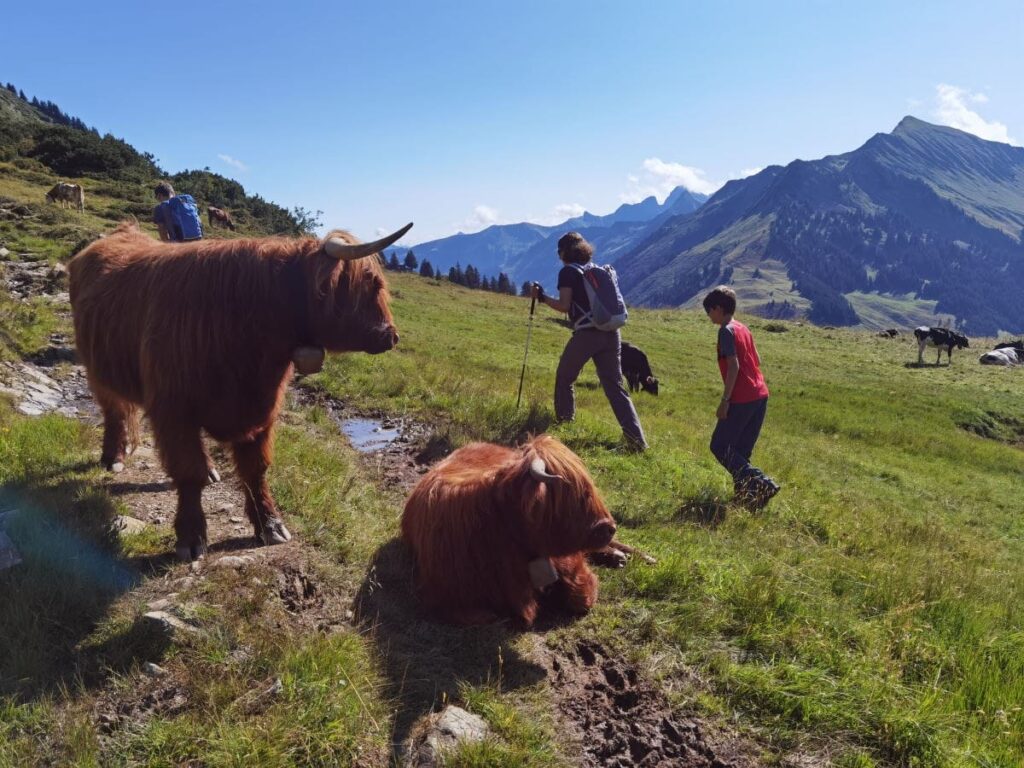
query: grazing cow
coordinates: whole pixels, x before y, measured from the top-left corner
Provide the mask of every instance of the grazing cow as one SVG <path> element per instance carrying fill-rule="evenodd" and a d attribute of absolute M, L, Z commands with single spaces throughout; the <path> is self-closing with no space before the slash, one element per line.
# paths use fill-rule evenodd
<path fill-rule="evenodd" d="M 53 187 L 45 196 L 47 202 L 51 203 L 59 201 L 62 208 L 73 206 L 77 208 L 80 212 L 84 212 L 84 190 L 80 185 L 61 182 Z"/>
<path fill-rule="evenodd" d="M 996 344 L 992 351 L 984 354 L 978 359 L 981 364 L 993 365 L 1012 366 L 1024 364 L 1024 340 L 1017 340 L 1010 342 L 1005 342 Z"/>
<path fill-rule="evenodd" d="M 941 358 L 941 352 L 944 348 L 947 352 L 947 361 L 951 363 L 951 352 L 954 347 L 961 348 L 969 348 L 969 342 L 967 337 L 957 332 L 944 328 L 922 326 L 915 329 L 914 333 L 919 345 L 919 355 L 918 364 L 923 364 L 923 353 L 926 346 L 937 347 L 937 356 L 936 365 L 938 365 Z"/>
<path fill-rule="evenodd" d="M 412 551 L 416 563 L 418 587 L 429 610 L 443 621 L 464 625 L 484 623 L 509 617 L 520 627 L 530 627 L 536 618 L 540 597 L 574 613 L 586 613 L 596 601 L 599 582 L 586 563 L 585 553 L 608 547 L 617 529 L 582 461 L 558 440 L 542 434 L 516 449 L 475 442 L 456 451 L 421 478 L 408 499 L 401 520 L 402 537 Z"/>
<path fill-rule="evenodd" d="M 622 372 L 628 383 L 630 391 L 634 392 L 640 389 L 657 396 L 659 389 L 659 382 L 653 375 L 647 356 L 643 351 L 627 342 L 621 342 L 621 360 Z"/>
<path fill-rule="evenodd" d="M 889 329 L 882 330 L 877 333 L 877 337 L 888 338 L 895 338 L 899 336 L 899 331 L 893 327 Z"/>
<path fill-rule="evenodd" d="M 177 489 L 176 554 L 183 559 L 196 559 L 204 553 L 208 542 L 200 495 L 212 469 L 201 438 L 201 430 L 220 442 L 230 443 L 256 537 L 267 545 L 290 539 L 264 477 L 272 459 L 272 432 L 293 367 L 293 353 L 303 348 L 380 353 L 392 349 L 399 341 L 389 308 L 389 294 L 377 259 L 368 257 L 399 239 L 412 225 L 373 243 L 361 244 L 347 232 L 333 231 L 325 240 L 273 238 L 161 244 L 141 232 L 135 224 L 122 224 L 114 233 L 92 243 L 70 261 L 70 293 L 78 355 L 86 366 L 90 387 L 104 415 L 102 462 L 109 470 L 121 471 L 140 406 L 148 415 L 162 462 Z"/>
<path fill-rule="evenodd" d="M 229 213 L 222 209 L 211 206 L 208 206 L 208 219 L 211 229 L 215 223 L 228 228 L 232 231 L 235 231 L 235 226 Z"/>

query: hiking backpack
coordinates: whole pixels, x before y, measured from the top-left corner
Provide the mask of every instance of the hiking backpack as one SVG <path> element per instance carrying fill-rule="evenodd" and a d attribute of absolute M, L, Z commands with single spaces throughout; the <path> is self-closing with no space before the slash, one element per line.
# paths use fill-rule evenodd
<path fill-rule="evenodd" d="M 624 326 L 628 318 L 628 313 L 617 282 L 617 276 L 612 266 L 608 265 L 599 266 L 589 263 L 585 265 L 575 264 L 568 264 L 580 272 L 591 309 L 577 323 L 577 328 L 586 327 L 586 322 L 601 331 L 614 331 Z"/>
<path fill-rule="evenodd" d="M 174 196 L 165 202 L 174 230 L 175 239 L 185 241 L 203 238 L 203 232 L 198 207 L 192 196 L 187 194 Z"/>

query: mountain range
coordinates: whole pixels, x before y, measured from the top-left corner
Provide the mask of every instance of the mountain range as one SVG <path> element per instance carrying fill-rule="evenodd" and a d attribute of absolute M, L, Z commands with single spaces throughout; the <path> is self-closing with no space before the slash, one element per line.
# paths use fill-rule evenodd
<path fill-rule="evenodd" d="M 596 215 L 588 212 L 555 225 L 524 223 L 493 225 L 479 232 L 468 234 L 464 233 L 419 244 L 411 249 L 419 260 L 429 260 L 434 269 L 446 273 L 451 266 L 473 264 L 482 274 L 495 276 L 503 271 L 516 283 L 527 280 L 537 280 L 553 287 L 559 267 L 556 246 L 557 238 L 568 231 L 578 231 L 595 246 L 603 262 L 613 260 L 672 218 L 689 214 L 701 206 L 708 196 L 677 186 L 661 204 L 653 195 L 637 203 L 620 205 L 614 212 L 606 215 Z M 401 256 L 402 249 L 396 249 Z"/>
<path fill-rule="evenodd" d="M 812 322 L 872 327 L 952 320 L 964 331 L 976 334 L 1024 331 L 1024 148 L 988 141 L 961 131 L 906 116 L 889 134 L 876 134 L 861 147 L 845 154 L 769 167 L 754 176 L 727 183 L 691 216 L 671 218 L 615 260 L 621 286 L 629 302 L 649 306 L 692 306 L 712 286 L 725 282 L 735 287 L 744 311 L 779 317 L 807 316 Z"/>

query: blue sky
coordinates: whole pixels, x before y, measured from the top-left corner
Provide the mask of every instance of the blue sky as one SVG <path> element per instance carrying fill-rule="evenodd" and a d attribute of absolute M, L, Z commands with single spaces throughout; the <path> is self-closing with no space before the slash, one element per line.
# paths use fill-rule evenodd
<path fill-rule="evenodd" d="M 324 211 L 324 225 L 347 227 L 365 239 L 415 220 L 407 244 L 515 220 L 553 223 L 586 209 L 601 215 L 652 192 L 662 196 L 677 182 L 705 192 L 760 167 L 854 149 L 876 132 L 891 130 L 905 114 L 960 127 L 993 139 L 1024 142 L 1024 1 L 1001 2 L 641 2 L 346 2 L 72 3 L 11 3 L 5 8 L 0 78 L 154 154 L 167 171 L 207 167 L 280 204 Z"/>

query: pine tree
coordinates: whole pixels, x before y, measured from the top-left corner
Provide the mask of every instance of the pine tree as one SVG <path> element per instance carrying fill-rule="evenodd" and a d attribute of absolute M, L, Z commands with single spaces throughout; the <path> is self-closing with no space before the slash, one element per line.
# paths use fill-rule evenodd
<path fill-rule="evenodd" d="M 449 280 L 453 283 L 460 285 L 465 285 L 465 276 L 459 262 L 449 270 Z"/>
<path fill-rule="evenodd" d="M 467 266 L 465 273 L 465 286 L 472 288 L 480 288 L 480 275 L 478 270 L 471 264 Z"/>
<path fill-rule="evenodd" d="M 404 261 L 404 265 L 407 270 L 412 271 L 417 269 L 418 265 L 418 261 L 414 254 L 413 250 L 409 250 L 406 255 Z"/>
<path fill-rule="evenodd" d="M 495 290 L 504 294 L 514 294 L 514 290 L 507 274 L 500 271 Z"/>
<path fill-rule="evenodd" d="M 419 272 L 420 276 L 428 278 L 433 278 L 435 275 L 433 268 L 429 261 L 429 260 L 424 259 L 420 266 Z"/>
<path fill-rule="evenodd" d="M 387 267 L 392 271 L 396 271 L 400 270 L 400 264 L 398 260 L 395 252 L 392 252 L 389 259 Z"/>

